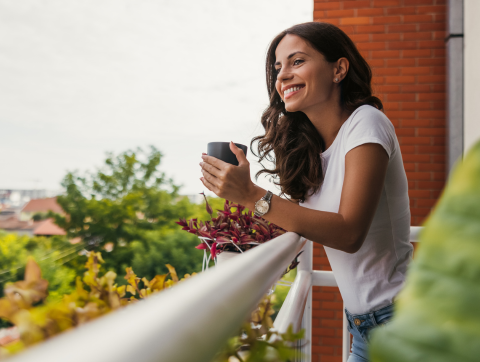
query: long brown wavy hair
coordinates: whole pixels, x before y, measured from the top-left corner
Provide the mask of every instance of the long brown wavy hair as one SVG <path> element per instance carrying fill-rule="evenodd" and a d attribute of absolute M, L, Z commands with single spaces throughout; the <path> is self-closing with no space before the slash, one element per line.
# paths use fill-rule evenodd
<path fill-rule="evenodd" d="M 351 65 L 345 77 L 340 83 L 340 102 L 342 108 L 352 112 L 361 105 L 369 104 L 383 111 L 382 102 L 376 97 L 372 95 L 371 83 L 372 73 L 368 64 L 361 55 L 352 41 L 342 30 L 332 24 L 319 22 L 309 22 L 296 25 L 282 32 L 274 38 L 267 51 L 266 64 L 266 76 L 267 86 L 270 103 L 263 113 L 261 122 L 265 130 L 265 134 L 252 139 L 250 146 L 252 153 L 258 157 L 261 165 L 263 160 L 274 162 L 275 167 L 271 169 L 264 168 L 256 173 L 256 180 L 260 174 L 265 173 L 272 175 L 275 184 L 280 187 L 282 194 L 303 202 L 307 196 L 311 195 L 318 191 L 323 181 L 323 172 L 321 160 L 321 154 L 325 149 L 325 142 L 307 116 L 302 112 L 286 112 L 285 105 L 277 91 L 275 86 L 277 75 L 274 64 L 276 60 L 275 51 L 281 40 L 288 34 L 296 35 L 307 41 L 311 46 L 322 54 L 328 62 L 335 62 L 340 58 L 345 57 Z M 257 154 L 252 146 L 257 140 Z"/>

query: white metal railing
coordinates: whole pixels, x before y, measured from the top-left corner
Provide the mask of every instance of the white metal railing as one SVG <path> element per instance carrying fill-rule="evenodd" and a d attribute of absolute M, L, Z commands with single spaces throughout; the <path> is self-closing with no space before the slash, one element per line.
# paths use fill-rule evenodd
<path fill-rule="evenodd" d="M 12 358 L 12 362 L 38 361 L 61 362 L 67 361 L 72 362 L 151 362 L 155 361 L 170 362 L 186 361 L 191 362 L 210 362 L 227 339 L 235 334 L 242 323 L 248 316 L 268 289 L 280 278 L 283 272 L 303 247 L 306 241 L 295 233 L 287 233 L 231 260 L 183 282 L 170 289 L 151 296 L 147 299 L 124 308 L 32 347 Z"/>
<path fill-rule="evenodd" d="M 304 313 L 305 304 L 312 285 L 312 275 L 307 271 L 302 270 L 297 272 L 297 275 L 283 304 L 281 309 L 276 317 L 274 325 L 277 330 L 282 333 L 286 331 L 289 325 L 293 324 L 293 330 L 296 332 L 300 330 Z"/>
<path fill-rule="evenodd" d="M 308 240 L 305 245 L 296 279 L 295 280 L 274 323 L 275 328 L 281 331 L 285 330 L 291 323 L 297 331 L 301 327 L 306 329 L 305 342 L 302 344 L 300 357 L 295 361 L 310 362 L 311 358 L 312 322 L 311 299 L 311 286 L 338 286 L 332 271 L 316 271 L 312 270 L 312 242 Z M 343 312 L 342 354 L 342 361 L 346 362 L 350 353 L 351 340 L 347 325 L 347 319 Z M 410 242 L 418 242 L 419 234 L 423 227 L 410 227 Z M 303 316 L 299 311 L 304 311 Z M 311 284 L 308 285 L 309 280 Z"/>

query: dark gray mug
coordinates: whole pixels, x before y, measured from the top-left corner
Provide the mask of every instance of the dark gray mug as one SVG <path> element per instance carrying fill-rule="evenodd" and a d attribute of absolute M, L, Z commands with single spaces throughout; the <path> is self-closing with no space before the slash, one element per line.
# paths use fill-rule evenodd
<path fill-rule="evenodd" d="M 208 155 L 219 159 L 225 162 L 229 163 L 233 165 L 238 166 L 238 161 L 234 153 L 230 149 L 230 142 L 210 142 L 207 146 L 207 153 Z M 242 149 L 246 156 L 248 147 L 244 145 L 235 143 L 236 146 Z"/>

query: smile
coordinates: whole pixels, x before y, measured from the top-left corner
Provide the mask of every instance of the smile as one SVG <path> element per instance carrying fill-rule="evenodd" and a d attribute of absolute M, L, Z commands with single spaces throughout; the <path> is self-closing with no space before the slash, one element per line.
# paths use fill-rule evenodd
<path fill-rule="evenodd" d="M 287 99 L 289 98 L 300 91 L 305 86 L 294 86 L 296 87 L 292 87 L 284 91 L 284 98 Z"/>

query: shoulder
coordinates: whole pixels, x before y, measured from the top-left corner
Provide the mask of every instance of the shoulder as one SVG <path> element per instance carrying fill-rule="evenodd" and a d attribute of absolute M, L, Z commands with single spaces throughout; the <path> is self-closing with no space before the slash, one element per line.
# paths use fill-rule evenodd
<path fill-rule="evenodd" d="M 394 132 L 394 126 L 385 114 L 380 110 L 372 106 L 368 105 L 362 105 L 355 110 L 352 114 L 349 120 L 349 126 L 361 126 L 379 128 L 388 128 L 389 130 Z"/>
<path fill-rule="evenodd" d="M 395 129 L 393 125 L 386 115 L 381 111 L 374 107 L 369 105 L 364 105 L 357 108 L 351 115 L 347 121 L 345 132 L 346 144 L 346 152 L 364 143 L 379 143 L 385 148 L 389 156 L 389 157 L 395 152 L 396 146 L 396 141 Z"/>

